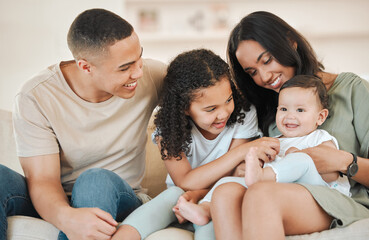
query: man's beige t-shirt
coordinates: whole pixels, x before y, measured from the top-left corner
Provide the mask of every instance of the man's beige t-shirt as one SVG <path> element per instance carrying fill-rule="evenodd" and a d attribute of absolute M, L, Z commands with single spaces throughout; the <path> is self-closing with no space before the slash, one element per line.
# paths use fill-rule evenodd
<path fill-rule="evenodd" d="M 67 193 L 71 192 L 74 182 L 81 173 L 90 168 L 102 168 L 113 171 L 129 183 L 132 188 L 138 189 L 144 174 L 145 166 L 145 148 L 147 137 L 146 129 L 153 110 L 157 105 L 162 86 L 163 79 L 166 73 L 166 65 L 157 61 L 146 59 L 143 63 L 143 77 L 139 79 L 135 95 L 129 99 L 125 99 L 114 96 L 104 102 L 96 103 L 87 102 L 76 95 L 69 86 L 64 78 L 60 68 L 64 63 L 53 65 L 44 70 L 27 82 L 16 96 L 13 118 L 18 157 L 28 157 L 59 153 L 61 164 L 61 179 L 64 189 Z"/>

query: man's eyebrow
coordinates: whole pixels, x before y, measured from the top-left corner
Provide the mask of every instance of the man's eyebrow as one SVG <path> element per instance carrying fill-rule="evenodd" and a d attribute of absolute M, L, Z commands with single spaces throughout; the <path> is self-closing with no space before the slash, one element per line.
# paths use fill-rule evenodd
<path fill-rule="evenodd" d="M 118 67 L 119 69 L 124 67 L 130 65 L 134 64 L 137 60 L 136 60 L 134 61 L 133 61 L 123 64 Z M 141 47 L 141 55 L 140 53 L 139 60 L 142 56 L 143 54 L 143 47 Z"/>
<path fill-rule="evenodd" d="M 268 52 L 268 50 L 265 50 L 265 51 L 261 53 L 258 57 L 256 62 L 258 63 L 264 54 Z M 250 67 L 248 67 L 243 70 L 245 71 L 247 71 L 252 68 Z"/>

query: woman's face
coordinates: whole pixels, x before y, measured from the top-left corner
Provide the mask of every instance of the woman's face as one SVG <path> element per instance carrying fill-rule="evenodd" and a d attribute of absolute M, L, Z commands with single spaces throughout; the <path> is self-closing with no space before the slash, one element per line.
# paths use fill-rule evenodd
<path fill-rule="evenodd" d="M 241 41 L 236 51 L 236 56 L 238 61 L 246 73 L 250 75 L 258 86 L 278 92 L 283 83 L 292 78 L 295 74 L 295 68 L 282 65 L 265 49 L 257 42 L 253 40 L 245 40 Z"/>

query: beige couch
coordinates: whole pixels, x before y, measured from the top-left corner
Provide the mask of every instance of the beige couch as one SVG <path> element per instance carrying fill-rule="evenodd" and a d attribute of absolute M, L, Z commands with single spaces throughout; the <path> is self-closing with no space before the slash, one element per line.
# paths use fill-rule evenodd
<path fill-rule="evenodd" d="M 13 216 L 8 218 L 9 227 L 8 228 L 8 239 L 15 240 L 56 239 L 59 231 L 52 225 L 40 219 L 22 216 Z M 151 141 L 147 141 L 147 166 L 146 175 L 142 183 L 144 187 L 148 188 L 148 194 L 153 197 L 166 188 L 164 183 L 166 174 L 165 168 L 161 159 L 158 151 Z M 3 164 L 21 173 L 23 173 L 15 153 L 15 149 L 11 118 L 11 113 L 0 109 L 0 164 Z M 305 240 L 320 239 L 342 239 L 359 240 L 369 239 L 369 219 L 365 219 L 357 222 L 343 229 L 335 229 L 312 234 L 308 235 L 294 236 L 287 237 L 286 239 L 290 240 L 307 239 Z M 145 239 L 149 240 L 193 240 L 193 235 L 191 232 L 174 228 L 168 228 L 154 233 Z M 152 127 L 149 127 L 148 132 L 152 133 Z"/>

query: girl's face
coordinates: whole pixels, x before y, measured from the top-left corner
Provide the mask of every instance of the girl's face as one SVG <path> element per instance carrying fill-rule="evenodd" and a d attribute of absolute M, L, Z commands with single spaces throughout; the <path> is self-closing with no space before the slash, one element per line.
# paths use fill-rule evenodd
<path fill-rule="evenodd" d="M 228 78 L 224 77 L 213 86 L 212 86 L 198 90 L 195 94 L 195 98 L 191 103 L 188 111 L 186 111 L 186 115 L 190 116 L 193 121 L 198 129 L 205 138 L 211 140 L 216 138 L 222 131 L 225 127 L 228 120 L 234 109 L 234 104 L 232 92 L 230 83 Z"/>
<path fill-rule="evenodd" d="M 292 78 L 295 74 L 295 68 L 281 65 L 274 57 L 257 42 L 253 40 L 245 40 L 241 41 L 236 51 L 236 57 L 238 61 L 246 73 L 250 75 L 258 86 L 278 92 L 283 83 Z"/>
<path fill-rule="evenodd" d="M 312 132 L 320 125 L 324 122 L 328 114 L 328 109 L 322 109 L 319 99 L 316 92 L 310 88 L 290 87 L 292 88 L 286 88 L 281 91 L 279 95 L 279 104 L 277 109 L 276 118 L 276 123 L 278 128 L 284 137 L 297 137 L 304 136 Z"/>

